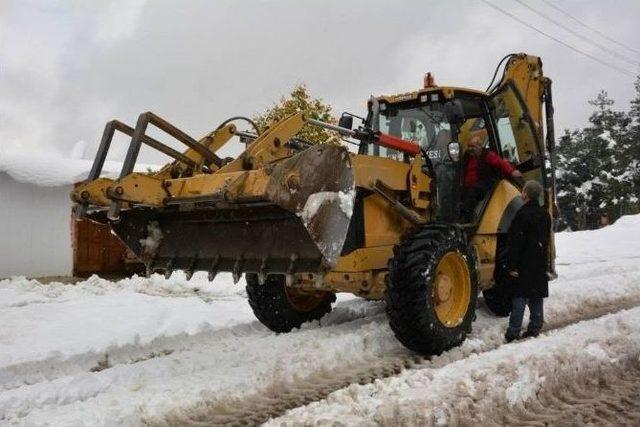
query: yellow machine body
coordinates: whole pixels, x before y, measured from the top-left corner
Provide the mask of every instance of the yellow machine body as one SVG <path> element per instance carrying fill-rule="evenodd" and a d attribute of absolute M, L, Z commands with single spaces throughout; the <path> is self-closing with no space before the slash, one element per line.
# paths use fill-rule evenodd
<path fill-rule="evenodd" d="M 97 221 L 111 224 L 117 234 L 147 263 L 149 270 L 169 273 L 176 269 L 186 270 L 189 275 L 198 270 L 208 271 L 213 277 L 217 271 L 232 271 L 237 277 L 246 271 L 265 276 L 276 273 L 287 275 L 287 286 L 312 291 L 350 292 L 372 300 L 382 298 L 394 247 L 419 226 L 437 221 L 432 179 L 425 171 L 427 160 L 420 154 L 403 158 L 352 152 L 341 146 L 329 144 L 293 148 L 296 135 L 310 120 L 300 112 L 275 124 L 252 140 L 238 158 L 225 160 L 202 154 L 215 153 L 238 132 L 233 125 L 223 126 L 198 141 L 187 140 L 198 149 L 189 148 L 182 156 L 155 173 L 135 173 L 125 170 L 118 180 L 96 176 L 74 189 L 71 197 L 82 213 Z M 543 77 L 540 58 L 523 54 L 510 59 L 496 94 L 462 88 L 433 86 L 406 94 L 380 97 L 374 100 L 387 106 L 434 97 L 445 99 L 472 97 L 486 104 L 497 98 L 506 118 L 502 126 L 510 124 L 515 138 L 514 155 L 522 159 L 544 150 L 542 98 L 548 80 Z M 477 225 L 461 224 L 469 233 L 477 257 L 480 289 L 492 287 L 498 235 L 505 233 L 520 191 L 518 185 L 505 178 L 496 183 L 481 210 Z M 459 141 L 463 149 L 474 131 L 470 121 L 461 127 Z M 525 172 L 525 178 L 541 180 L 542 168 Z M 553 189 L 547 184 L 547 207 L 555 204 Z M 501 88 L 510 88 L 515 96 L 497 94 Z M 222 211 L 214 226 L 205 222 Z M 457 261 L 453 260 L 445 268 L 454 268 Z M 283 225 L 274 228 L 273 223 L 278 221 Z M 532 125 L 523 124 L 525 117 Z"/>

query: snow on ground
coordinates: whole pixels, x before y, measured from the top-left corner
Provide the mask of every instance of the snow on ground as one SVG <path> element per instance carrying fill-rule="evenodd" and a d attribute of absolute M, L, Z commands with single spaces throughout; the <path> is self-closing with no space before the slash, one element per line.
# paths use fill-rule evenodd
<path fill-rule="evenodd" d="M 406 370 L 399 375 L 363 386 L 355 384 L 333 393 L 326 399 L 291 411 L 284 416 L 271 421 L 267 425 L 323 425 L 339 419 L 342 425 L 459 425 L 499 425 L 501 417 L 495 414 L 496 405 L 506 412 L 516 407 L 523 408 L 539 398 L 551 384 L 557 383 L 558 379 L 569 377 L 566 385 L 578 382 L 579 377 L 610 366 L 617 366 L 625 370 L 630 358 L 636 363 L 640 360 L 640 307 L 585 322 L 581 322 L 550 333 L 537 339 L 504 345 L 496 349 L 437 368 Z M 530 421 L 550 421 L 544 411 L 528 415 Z M 571 422 L 582 423 L 578 418 Z"/>
<path fill-rule="evenodd" d="M 574 232 L 556 233 L 556 244 L 558 251 L 557 264 L 561 271 L 572 272 L 561 267 L 565 266 L 585 263 L 614 262 L 621 259 L 633 259 L 640 260 L 640 215 L 628 215 L 620 218 L 614 225 L 602 229 Z"/>
<path fill-rule="evenodd" d="M 166 280 L 159 276 L 111 282 L 94 277 L 77 285 L 43 284 L 20 277 L 0 282 L 0 422 L 37 424 L 104 425 L 162 421 L 169 413 L 173 419 L 190 419 L 192 413 L 231 404 L 262 390 L 278 390 L 295 381 L 313 383 L 313 378 L 330 376 L 339 369 L 372 365 L 392 354 L 411 356 L 395 339 L 385 320 L 383 304 L 341 295 L 331 314 L 292 333 L 276 335 L 256 322 L 247 304 L 243 284 L 233 285 L 227 274 L 210 284 L 199 274 L 188 283 L 181 274 Z M 421 368 L 366 386 L 353 386 L 333 394 L 327 400 L 287 413 L 286 422 L 319 422 L 319 408 L 330 414 L 348 414 L 355 422 L 366 414 L 383 417 L 391 407 L 406 409 L 429 403 L 412 393 L 410 385 L 430 387 L 438 383 L 445 394 L 449 384 L 461 384 L 463 395 L 476 386 L 505 397 L 507 388 L 512 399 L 524 399 L 543 374 L 513 371 L 510 363 L 532 359 L 533 368 L 553 364 L 576 370 L 603 355 L 615 360 L 615 352 L 637 352 L 638 334 L 637 310 L 551 332 L 536 340 L 502 346 L 505 319 L 496 319 L 480 307 L 472 334 L 463 345 L 425 363 Z M 640 303 L 640 251 L 640 216 L 622 218 L 615 225 L 598 231 L 561 234 L 557 236 L 559 280 L 553 282 L 545 308 L 548 325 L 558 328 L 588 317 L 596 310 L 627 303 Z M 573 344 L 566 349 L 580 353 L 574 363 L 560 355 L 562 339 Z M 496 371 L 505 378 L 488 383 L 482 373 Z M 537 350 L 549 345 L 549 357 Z M 451 396 L 429 393 L 430 398 Z M 459 383 L 450 379 L 459 372 Z M 390 395 L 394 403 L 384 405 Z"/>
<path fill-rule="evenodd" d="M 247 304 L 243 284 L 232 285 L 230 277 L 221 277 L 213 285 L 203 280 L 186 281 L 183 275 L 177 274 L 168 281 L 156 274 L 150 279 L 136 277 L 113 283 L 95 276 L 74 286 L 57 283 L 44 285 L 34 280 L 19 278 L 0 282 L 0 321 L 2 328 L 0 343 L 0 367 L 54 357 L 60 360 L 77 354 L 94 353 L 103 353 L 110 348 L 132 343 L 144 346 L 159 337 L 181 334 L 189 334 L 218 329 L 253 320 L 253 316 Z M 211 307 L 215 301 L 215 310 Z"/>

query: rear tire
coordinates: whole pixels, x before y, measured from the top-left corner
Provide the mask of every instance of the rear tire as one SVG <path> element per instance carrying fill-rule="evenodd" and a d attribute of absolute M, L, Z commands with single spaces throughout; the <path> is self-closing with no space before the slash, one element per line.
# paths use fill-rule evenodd
<path fill-rule="evenodd" d="M 246 289 L 250 306 L 259 321 L 274 332 L 283 333 L 299 327 L 306 322 L 319 319 L 331 311 L 331 304 L 337 299 L 333 293 L 324 291 L 310 292 L 303 292 L 295 288 L 286 287 L 284 275 L 268 275 L 264 284 L 260 285 L 257 274 L 246 274 Z"/>
<path fill-rule="evenodd" d="M 510 315 L 511 309 L 511 297 L 509 293 L 506 261 L 507 263 L 507 253 L 506 236 L 502 235 L 498 237 L 496 253 L 496 258 L 494 272 L 494 279 L 495 285 L 491 288 L 483 291 L 483 297 L 486 304 L 490 311 L 495 315 L 501 317 L 506 317 Z"/>
<path fill-rule="evenodd" d="M 503 289 L 499 289 L 496 284 L 496 287 L 488 289 L 483 291 L 483 297 L 486 304 L 490 311 L 495 315 L 499 317 L 509 317 L 511 310 L 511 300 L 506 294 Z"/>
<path fill-rule="evenodd" d="M 441 229 L 425 228 L 417 232 L 395 248 L 395 256 L 390 264 L 388 281 L 385 296 L 387 313 L 391 327 L 399 341 L 408 348 L 422 354 L 438 354 L 463 342 L 472 327 L 477 299 L 477 276 L 475 255 L 463 234 L 453 229 Z"/>

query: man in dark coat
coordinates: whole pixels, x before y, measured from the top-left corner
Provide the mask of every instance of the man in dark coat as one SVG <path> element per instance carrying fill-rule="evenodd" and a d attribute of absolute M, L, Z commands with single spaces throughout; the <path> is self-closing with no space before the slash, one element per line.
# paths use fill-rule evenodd
<path fill-rule="evenodd" d="M 505 339 L 509 342 L 520 337 L 520 330 L 522 325 L 525 306 L 528 305 L 530 312 L 530 319 L 528 327 L 522 337 L 534 337 L 538 335 L 543 325 L 543 298 L 548 297 L 548 283 L 547 268 L 548 250 L 551 221 L 547 212 L 540 206 L 538 200 L 542 197 L 543 188 L 537 181 L 527 181 L 521 193 L 524 203 L 517 213 L 508 231 L 508 249 L 507 266 L 511 280 L 510 289 L 512 297 L 512 308 Z"/>

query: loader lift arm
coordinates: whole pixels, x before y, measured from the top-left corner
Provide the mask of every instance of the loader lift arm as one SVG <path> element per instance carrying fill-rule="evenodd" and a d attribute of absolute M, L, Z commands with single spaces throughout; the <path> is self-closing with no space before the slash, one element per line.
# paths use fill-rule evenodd
<path fill-rule="evenodd" d="M 117 120 L 110 121 L 106 125 L 91 169 L 86 181 L 73 191 L 71 198 L 76 204 L 74 211 L 76 217 L 81 218 L 86 214 L 89 205 L 93 204 L 102 205 L 109 199 L 111 218 L 118 218 L 123 200 L 116 200 L 122 192 L 121 187 L 113 186 L 137 175 L 132 173 L 142 144 L 149 146 L 172 158 L 176 161 L 167 165 L 158 173 L 151 175 L 138 175 L 137 178 L 150 182 L 149 178 L 154 178 L 160 182 L 162 178 L 167 178 L 175 176 L 191 176 L 195 172 L 204 167 L 217 169 L 225 163 L 210 148 L 216 150 L 229 140 L 236 132 L 235 126 L 231 124 L 225 124 L 203 138 L 197 141 L 170 123 L 151 112 L 147 112 L 140 115 L 135 129 Z M 123 166 L 118 179 L 114 181 L 100 176 L 116 130 L 132 137 Z M 148 124 L 153 124 L 187 146 L 188 150 L 181 153 L 145 134 Z M 179 163 L 183 164 L 186 168 L 178 168 Z"/>
<path fill-rule="evenodd" d="M 218 168 L 222 167 L 223 161 L 206 147 L 197 142 L 197 141 L 170 123 L 151 112 L 146 112 L 139 116 L 123 165 L 119 178 L 122 179 L 132 173 L 142 144 L 145 139 L 145 133 L 149 124 L 152 124 L 186 145 L 200 155 L 204 161 L 205 165 L 213 164 Z M 122 203 L 120 200 L 112 200 L 108 214 L 109 219 L 118 219 Z"/>

